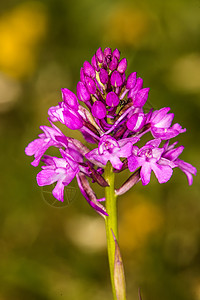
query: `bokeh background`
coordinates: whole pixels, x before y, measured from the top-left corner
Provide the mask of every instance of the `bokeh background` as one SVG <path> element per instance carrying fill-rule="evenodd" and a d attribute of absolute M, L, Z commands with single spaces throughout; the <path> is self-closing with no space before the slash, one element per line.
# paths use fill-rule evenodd
<path fill-rule="evenodd" d="M 177 0 L 169 1 L 149 0 L 137 1 L 47 0 L 27 1 L 11 0 L 0 2 L 0 166 L 1 171 L 0 190 L 0 300 L 21 300 L 25 299 L 50 300 L 68 299 L 73 300 L 93 300 L 112 299 L 106 250 L 104 220 L 90 208 L 77 189 L 75 181 L 66 191 L 64 204 L 60 205 L 51 198 L 49 190 L 38 188 L 35 178 L 40 168 L 35 168 L 30 165 L 32 158 L 25 156 L 23 148 L 40 133 L 39 125 L 47 125 L 47 109 L 61 100 L 60 89 L 65 87 L 75 92 L 80 68 L 85 60 L 90 60 L 97 48 L 109 46 L 113 49 L 120 48 L 121 56 L 128 58 L 128 68 L 127 73 L 135 71 L 144 79 L 144 86 L 151 88 L 147 108 L 152 107 L 156 109 L 169 105 L 175 114 L 175 121 L 187 128 L 187 132 L 178 137 L 180 144 L 185 145 L 185 150 L 181 157 L 199 168 L 200 137 L 199 133 L 200 115 L 200 0 Z M 160 185 L 153 175 L 150 185 L 144 187 L 140 184 L 119 199 L 120 243 L 126 274 L 128 299 L 138 299 L 138 288 L 141 288 L 143 300 L 200 300 L 200 201 L 199 174 L 194 180 L 193 186 L 188 186 L 185 175 L 179 170 L 175 170 L 172 178 L 168 183 Z M 117 178 L 117 186 L 127 177 L 126 173 Z M 76 136 L 76 133 L 65 130 L 66 134 Z"/>

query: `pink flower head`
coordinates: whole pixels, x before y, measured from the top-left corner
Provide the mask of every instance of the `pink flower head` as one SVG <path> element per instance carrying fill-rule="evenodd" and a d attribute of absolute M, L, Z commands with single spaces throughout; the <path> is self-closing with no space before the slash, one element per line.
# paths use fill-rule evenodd
<path fill-rule="evenodd" d="M 62 101 L 48 110 L 49 120 L 52 127 L 41 126 L 43 133 L 26 147 L 25 153 L 30 156 L 34 155 L 33 166 L 38 166 L 40 160 L 45 164 L 37 176 L 37 181 L 40 186 L 57 183 L 52 192 L 56 199 L 63 202 L 64 187 L 70 183 L 75 176 L 79 187 L 86 200 L 100 215 L 107 216 L 106 208 L 99 202 L 105 199 L 98 198 L 89 183 L 88 178 L 105 189 L 109 184 L 104 177 L 104 168 L 109 161 L 112 165 L 114 173 L 119 173 L 128 168 L 131 173 L 127 180 L 116 191 L 116 195 L 122 195 L 141 180 L 143 185 L 149 184 L 152 170 L 159 182 L 163 183 L 169 180 L 175 167 L 180 168 L 187 176 L 190 186 L 193 181 L 193 175 L 196 175 L 196 168 L 190 164 L 178 158 L 185 147 L 181 146 L 175 148 L 176 142 L 169 146 L 169 140 L 186 131 L 179 123 L 172 124 L 174 114 L 169 112 L 171 108 L 165 107 L 154 111 L 144 112 L 144 107 L 148 99 L 150 89 L 143 85 L 143 79 L 137 76 L 136 71 L 126 75 L 128 62 L 126 58 L 121 57 L 119 49 L 112 50 L 109 46 L 103 50 L 100 48 L 93 54 L 91 62 L 85 61 L 80 71 L 80 80 L 77 84 L 76 94 L 66 88 L 61 89 L 62 93 Z M 60 123 L 65 126 L 67 130 L 77 130 L 82 134 L 85 144 L 75 138 L 66 136 L 62 131 L 55 126 L 54 122 Z M 149 141 L 140 149 L 137 144 L 149 130 L 155 139 Z M 58 148 L 62 157 L 52 157 L 44 154 L 52 146 Z M 162 146 L 163 140 L 167 140 Z"/>

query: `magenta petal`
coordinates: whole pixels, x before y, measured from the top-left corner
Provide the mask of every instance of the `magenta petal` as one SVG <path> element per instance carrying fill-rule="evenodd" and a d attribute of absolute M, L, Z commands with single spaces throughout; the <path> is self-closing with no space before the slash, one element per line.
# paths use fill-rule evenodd
<path fill-rule="evenodd" d="M 128 120 L 127 123 L 127 128 L 132 131 L 140 131 L 143 126 L 144 126 L 145 122 L 145 117 L 143 113 L 137 113 L 133 114 Z"/>
<path fill-rule="evenodd" d="M 155 164 L 151 164 L 151 167 L 155 174 L 157 179 L 158 179 L 159 183 L 164 183 L 168 181 L 171 177 L 173 172 L 172 168 L 170 166 Z"/>
<path fill-rule="evenodd" d="M 195 167 L 188 163 L 182 160 L 178 159 L 176 159 L 175 162 L 180 169 L 186 174 L 188 181 L 189 185 L 192 185 L 193 181 L 193 179 L 192 174 L 196 176 L 197 172 L 197 169 Z"/>
<path fill-rule="evenodd" d="M 194 175 L 198 174 L 197 173 L 197 169 L 193 166 L 191 164 L 179 159 L 177 159 L 176 162 L 181 170 L 189 172 L 193 174 Z"/>
<path fill-rule="evenodd" d="M 153 127 L 151 128 L 151 132 L 154 138 L 159 138 L 163 140 L 171 139 L 171 138 L 175 137 L 180 133 L 176 130 L 174 130 L 171 128 L 167 129 L 163 128 L 159 128 Z"/>
<path fill-rule="evenodd" d="M 160 143 L 161 143 L 161 139 L 157 138 L 159 139 L 154 139 L 147 142 L 146 145 L 156 147 L 156 148 L 159 147 Z"/>
<path fill-rule="evenodd" d="M 130 172 L 134 172 L 135 170 L 141 166 L 141 165 L 138 160 L 137 157 L 136 158 L 133 154 L 132 156 L 128 157 L 128 167 L 130 171 Z"/>
<path fill-rule="evenodd" d="M 43 146 L 44 140 L 39 138 L 40 139 L 37 139 L 29 143 L 27 147 L 25 149 L 25 154 L 29 156 L 31 156 L 35 154 L 38 150 L 40 148 Z"/>
<path fill-rule="evenodd" d="M 159 110 L 157 110 L 153 112 L 151 117 L 151 121 L 153 124 L 157 124 L 162 121 L 162 120 L 165 116 L 170 110 L 170 107 L 165 107 Z"/>
<path fill-rule="evenodd" d="M 134 72 L 130 74 L 127 79 L 126 88 L 129 89 L 133 89 L 135 86 L 137 78 L 136 77 L 137 73 L 135 72 Z"/>
<path fill-rule="evenodd" d="M 189 186 L 190 185 L 192 185 L 193 181 L 193 177 L 191 173 L 185 170 L 183 172 L 186 174 Z"/>
<path fill-rule="evenodd" d="M 128 142 L 122 146 L 121 145 L 120 140 L 119 142 L 120 150 L 118 152 L 118 156 L 121 157 L 127 158 L 128 157 L 132 154 L 133 142 Z"/>
<path fill-rule="evenodd" d="M 144 163 L 141 168 L 140 174 L 142 183 L 143 185 L 147 185 L 150 181 L 151 173 L 151 167 L 149 163 Z"/>
<path fill-rule="evenodd" d="M 58 181 L 55 187 L 52 192 L 53 196 L 58 200 L 62 202 L 64 201 L 64 186 L 62 182 L 63 181 Z"/>
<path fill-rule="evenodd" d="M 183 152 L 184 148 L 184 146 L 180 146 L 175 149 L 171 149 L 173 150 L 167 151 L 167 152 L 163 154 L 163 157 L 172 161 L 173 161 L 178 158 L 179 155 Z"/>
<path fill-rule="evenodd" d="M 182 126 L 180 124 L 176 123 L 171 127 L 171 128 L 178 131 L 180 132 L 178 133 L 182 133 L 186 132 L 186 128 L 182 128 Z"/>
<path fill-rule="evenodd" d="M 162 119 L 162 120 L 154 125 L 155 127 L 164 128 L 169 128 L 171 124 L 174 117 L 174 114 L 172 113 L 168 113 L 170 114 L 166 114 Z"/>
<path fill-rule="evenodd" d="M 71 129 L 74 130 L 80 129 L 83 125 L 83 123 L 81 119 L 82 118 L 80 118 L 68 110 L 65 110 L 63 114 L 64 116 L 64 121 L 66 126 Z"/>
<path fill-rule="evenodd" d="M 59 174 L 57 174 L 56 175 L 55 170 L 51 169 L 45 169 L 41 171 L 37 174 L 36 180 L 37 178 L 37 184 L 40 186 L 50 185 L 58 180 L 59 176 Z"/>
<path fill-rule="evenodd" d="M 135 107 L 140 107 L 144 106 L 144 105 L 146 102 L 148 98 L 149 88 L 146 88 L 142 89 L 137 93 L 133 102 L 133 103 Z"/>
<path fill-rule="evenodd" d="M 139 77 L 138 77 L 136 81 L 136 83 L 133 89 L 131 90 L 134 91 L 136 93 L 143 88 L 143 79 Z"/>
<path fill-rule="evenodd" d="M 111 163 L 114 168 L 120 170 L 122 168 L 123 164 L 121 160 L 115 155 L 109 157 L 111 158 L 109 159 Z"/>

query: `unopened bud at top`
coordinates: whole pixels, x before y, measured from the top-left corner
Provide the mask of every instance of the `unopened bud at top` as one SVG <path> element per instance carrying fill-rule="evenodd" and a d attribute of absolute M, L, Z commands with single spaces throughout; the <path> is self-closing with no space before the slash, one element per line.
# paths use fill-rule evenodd
<path fill-rule="evenodd" d="M 119 73 L 124 73 L 126 70 L 127 66 L 127 62 L 126 58 L 123 58 L 119 63 L 117 70 Z"/>
<path fill-rule="evenodd" d="M 115 56 L 119 61 L 120 57 L 120 51 L 117 49 L 116 48 L 113 52 L 113 56 Z"/>
<path fill-rule="evenodd" d="M 95 70 L 92 66 L 88 61 L 85 61 L 83 65 L 83 67 L 85 75 L 88 75 L 86 76 L 94 78 L 96 75 Z"/>
<path fill-rule="evenodd" d="M 101 48 L 99 48 L 96 52 L 97 61 L 98 60 L 101 64 L 103 61 L 103 53 Z"/>

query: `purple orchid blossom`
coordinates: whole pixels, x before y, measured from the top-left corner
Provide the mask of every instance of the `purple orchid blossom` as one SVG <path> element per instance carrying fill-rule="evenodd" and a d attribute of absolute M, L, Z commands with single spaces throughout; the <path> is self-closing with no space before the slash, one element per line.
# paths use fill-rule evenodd
<path fill-rule="evenodd" d="M 178 142 L 176 142 L 171 145 L 169 145 L 169 141 L 167 141 L 164 146 L 165 151 L 162 156 L 167 159 L 172 161 L 177 165 L 175 166 L 179 168 L 186 174 L 188 181 L 189 185 L 192 185 L 193 181 L 193 176 L 191 175 L 195 175 L 196 176 L 197 171 L 195 167 L 194 167 L 190 164 L 184 161 L 179 159 L 178 156 L 183 152 L 184 148 L 184 146 L 180 146 L 176 148 L 174 148 L 177 143 Z"/>
<path fill-rule="evenodd" d="M 140 150 L 137 146 L 133 146 L 132 153 L 132 155 L 128 157 L 128 167 L 131 172 L 133 172 L 140 167 L 141 167 L 140 173 L 141 179 L 143 185 L 147 185 L 150 181 L 151 171 L 153 171 L 158 179 L 159 183 L 164 183 L 168 181 L 171 177 L 173 172 L 172 168 L 176 166 L 173 162 L 162 157 L 163 151 L 164 153 L 164 148 L 158 148 L 161 142 L 161 139 L 156 139 L 148 142 Z"/>
<path fill-rule="evenodd" d="M 68 185 L 73 179 L 79 171 L 78 163 L 68 154 L 66 154 L 62 149 L 60 150 L 62 157 L 62 158 L 53 157 L 49 156 L 44 156 L 43 162 L 47 165 L 43 166 L 42 167 L 42 171 L 40 171 L 37 175 L 37 182 L 39 186 L 43 186 L 52 184 L 53 183 L 57 182 L 56 186 L 55 187 L 52 192 L 53 196 L 60 201 L 64 202 L 64 186 Z"/>
<path fill-rule="evenodd" d="M 96 161 L 97 166 L 99 161 L 102 165 L 106 165 L 109 160 L 115 169 L 121 169 L 121 168 L 123 164 L 121 160 L 120 161 L 120 157 L 128 157 L 131 153 L 133 142 L 126 141 L 122 140 L 118 141 L 112 137 L 108 135 L 104 135 L 100 140 L 98 148 L 93 149 L 93 150 L 88 153 L 87 153 L 85 157 L 89 160 Z M 135 139 L 135 143 L 137 140 L 139 139 Z"/>
<path fill-rule="evenodd" d="M 164 140 L 170 139 L 177 136 L 180 133 L 182 133 L 186 131 L 186 129 L 182 129 L 182 127 L 177 123 L 170 127 L 175 114 L 171 113 L 167 114 L 171 108 L 167 107 L 166 107 L 159 110 L 155 111 L 154 112 L 150 111 L 149 116 L 149 121 L 151 125 L 150 129 L 152 134 L 154 138 L 160 138 Z"/>
<path fill-rule="evenodd" d="M 40 160 L 46 151 L 50 146 L 58 147 L 62 147 L 62 146 L 66 147 L 68 146 L 67 137 L 53 124 L 52 123 L 53 128 L 46 126 L 40 126 L 40 128 L 45 133 L 43 133 L 39 135 L 39 139 L 37 139 L 33 141 L 26 147 L 25 151 L 26 155 L 30 156 L 34 155 L 35 159 L 34 160 L 31 164 L 36 167 L 39 164 Z M 58 138 L 60 138 L 59 140 L 58 142 Z"/>
<path fill-rule="evenodd" d="M 160 183 L 165 183 L 171 178 L 174 168 L 178 167 L 185 173 L 191 186 L 194 176 L 197 172 L 195 167 L 178 158 L 185 147 L 181 146 L 175 148 L 176 142 L 169 146 L 169 140 L 186 131 L 177 123 L 171 125 L 175 114 L 169 113 L 170 109 L 168 106 L 156 111 L 151 110 L 145 114 L 143 108 L 149 96 L 149 88 L 143 87 L 143 81 L 134 71 L 126 77 L 127 63 L 126 57 L 120 60 L 120 53 L 118 49 L 113 50 L 108 47 L 103 50 L 99 48 L 93 56 L 91 62 L 85 61 L 80 72 L 80 80 L 77 84 L 76 95 L 66 88 L 62 89 L 62 101 L 48 110 L 49 119 L 51 127 L 41 126 L 42 133 L 26 147 L 25 153 L 30 156 L 35 155 L 32 165 L 36 167 L 41 161 L 45 164 L 37 176 L 38 185 L 42 186 L 57 183 L 52 192 L 56 199 L 63 202 L 64 188 L 76 177 L 80 189 L 87 202 L 101 215 L 107 215 L 105 208 L 97 197 L 89 183 L 88 178 L 97 183 L 102 187 L 108 187 L 108 183 L 104 177 L 104 169 L 108 162 L 112 164 L 113 172 L 119 173 L 126 169 L 131 172 L 130 176 L 122 186 L 116 190 L 116 195 L 121 195 L 141 180 L 143 185 L 149 184 L 152 170 Z M 93 144 L 92 148 L 83 144 L 79 140 L 65 136 L 55 125 L 55 121 L 61 123 L 71 130 L 79 130 L 88 144 Z M 136 144 L 149 130 L 154 139 L 149 141 L 140 149 Z M 61 158 L 53 157 L 43 154 L 52 146 L 60 150 Z"/>

